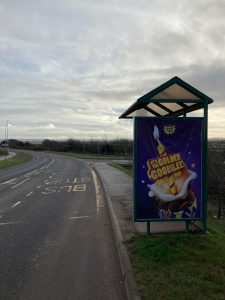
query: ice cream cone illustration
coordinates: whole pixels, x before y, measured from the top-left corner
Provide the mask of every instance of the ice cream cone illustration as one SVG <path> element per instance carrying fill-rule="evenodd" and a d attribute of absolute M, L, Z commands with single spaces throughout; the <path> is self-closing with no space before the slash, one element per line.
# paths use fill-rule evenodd
<path fill-rule="evenodd" d="M 165 146 L 160 142 L 159 137 L 159 131 L 157 126 L 155 124 L 154 127 L 153 135 L 155 139 L 156 141 L 157 139 L 158 144 L 157 149 L 159 153 L 160 157 L 161 156 L 167 155 L 166 154 Z"/>
<path fill-rule="evenodd" d="M 175 183 L 175 180 L 173 175 L 171 175 L 168 180 L 169 187 L 171 194 L 176 195 L 177 193 L 177 187 Z"/>

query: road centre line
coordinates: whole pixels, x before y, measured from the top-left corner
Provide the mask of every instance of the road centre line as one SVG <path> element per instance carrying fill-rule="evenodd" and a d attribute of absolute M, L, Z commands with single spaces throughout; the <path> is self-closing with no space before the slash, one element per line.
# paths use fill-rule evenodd
<path fill-rule="evenodd" d="M 54 162 L 54 160 L 52 161 L 48 164 L 44 166 L 43 166 L 39 169 L 37 169 L 24 175 L 24 177 L 27 177 L 31 175 L 32 174 L 38 175 L 39 174 L 44 171 L 44 170 L 49 168 Z"/>
<path fill-rule="evenodd" d="M 35 170 L 24 175 L 24 177 L 27 177 L 38 171 L 38 170 L 39 169 Z"/>
<path fill-rule="evenodd" d="M 24 175 L 24 177 L 28 177 L 33 175 L 37 175 L 43 172 L 44 170 L 37 169 L 37 170 L 31 172 Z"/>
<path fill-rule="evenodd" d="M 12 204 L 11 208 L 13 208 L 19 205 L 20 203 L 21 205 L 21 201 L 16 202 L 13 206 Z"/>
<path fill-rule="evenodd" d="M 40 186 L 36 187 L 37 189 L 41 188 L 42 185 L 38 185 Z"/>
<path fill-rule="evenodd" d="M 25 182 L 31 178 L 28 178 L 26 179 L 21 182 L 17 184 L 10 188 L 13 189 Z"/>
<path fill-rule="evenodd" d="M 83 219 L 90 218 L 90 216 L 79 216 L 75 217 L 71 217 L 69 218 L 70 220 L 77 219 Z"/>
<path fill-rule="evenodd" d="M 13 181 L 14 181 L 18 178 L 14 178 L 14 179 L 9 180 L 2 183 L 0 185 L 2 185 L 10 183 Z"/>
<path fill-rule="evenodd" d="M 25 222 L 21 222 L 17 221 L 18 222 L 6 222 L 2 223 L 4 222 L 0 223 L 0 226 L 9 225 L 21 224 L 25 224 Z"/>
<path fill-rule="evenodd" d="M 32 192 L 28 193 L 26 196 L 28 197 L 32 195 L 34 193 Z"/>

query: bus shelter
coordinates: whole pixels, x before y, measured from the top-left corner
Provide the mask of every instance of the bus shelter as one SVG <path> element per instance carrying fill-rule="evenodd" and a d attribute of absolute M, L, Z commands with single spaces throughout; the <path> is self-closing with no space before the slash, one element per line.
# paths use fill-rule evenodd
<path fill-rule="evenodd" d="M 150 223 L 157 221 L 167 222 L 168 221 L 185 221 L 187 231 L 190 223 L 198 221 L 202 224 L 203 231 L 207 232 L 207 171 L 208 117 L 208 105 L 214 101 L 209 97 L 176 76 L 170 80 L 142 96 L 123 113 L 119 118 L 134 118 L 134 136 L 133 187 L 133 200 L 134 206 L 133 217 L 135 222 L 147 222 L 147 231 L 150 235 Z"/>

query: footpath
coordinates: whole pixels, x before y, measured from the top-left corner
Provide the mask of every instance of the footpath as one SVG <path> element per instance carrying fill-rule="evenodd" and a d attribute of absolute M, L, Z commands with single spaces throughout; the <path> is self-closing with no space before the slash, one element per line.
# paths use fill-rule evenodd
<path fill-rule="evenodd" d="M 132 193 L 132 178 L 124 172 L 112 167 L 105 162 L 92 161 L 91 164 L 96 171 L 105 189 L 108 207 L 111 218 L 121 264 L 124 277 L 125 286 L 127 294 L 127 298 L 130 300 L 136 300 L 140 299 L 138 292 L 127 250 L 124 243 L 135 234 L 140 233 L 146 234 L 147 230 L 147 226 L 145 222 L 138 222 L 134 223 L 132 219 L 133 206 Z M 185 222 L 151 222 L 151 233 L 180 232 L 185 232 Z"/>

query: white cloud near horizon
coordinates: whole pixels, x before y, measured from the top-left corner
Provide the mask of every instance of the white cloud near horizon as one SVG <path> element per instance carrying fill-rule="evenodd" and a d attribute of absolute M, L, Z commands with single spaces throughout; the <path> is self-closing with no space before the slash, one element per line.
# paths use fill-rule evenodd
<path fill-rule="evenodd" d="M 8 119 L 13 126 L 10 131 L 13 138 L 82 138 L 91 136 L 100 137 L 132 137 L 132 121 L 118 120 L 118 116 L 132 104 L 137 98 L 173 77 L 177 75 L 216 101 L 209 108 L 209 137 L 225 138 L 224 123 L 225 33 L 225 2 L 221 0 L 164 0 L 118 1 L 88 0 L 78 1 L 66 0 L 30 1 L 0 0 L 0 139 L 4 134 L 4 122 Z"/>

